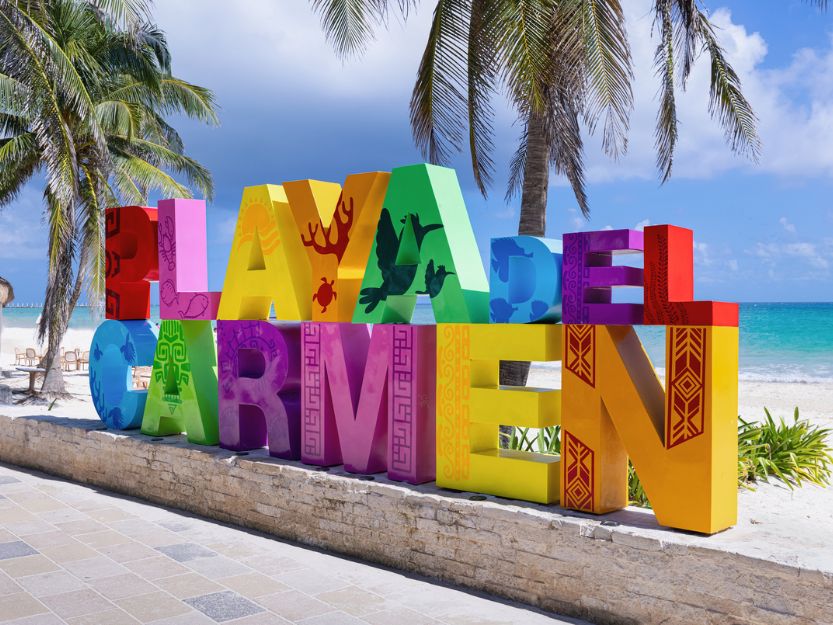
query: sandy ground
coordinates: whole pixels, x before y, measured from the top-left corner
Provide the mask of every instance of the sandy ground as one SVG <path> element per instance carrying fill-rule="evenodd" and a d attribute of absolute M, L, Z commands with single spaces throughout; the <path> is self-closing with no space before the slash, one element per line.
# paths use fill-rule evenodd
<path fill-rule="evenodd" d="M 773 559 L 809 568 L 833 571 L 833 489 L 808 486 L 792 491 L 777 482 L 759 485 L 755 490 L 741 490 L 739 501 L 739 521 L 737 526 L 707 540 L 722 548 Z M 799 406 L 802 416 L 820 425 L 833 429 L 833 380 L 823 384 L 774 383 L 741 380 L 739 413 L 748 420 L 761 418 L 765 405 L 776 416 L 791 418 L 794 407 Z M 44 399 L 22 405 L 0 406 L 0 414 L 15 416 L 53 414 L 57 417 L 90 418 L 95 415 L 90 401 L 87 372 L 73 372 L 64 374 L 72 399 L 59 400 L 50 406 Z M 30 331 L 18 329 L 4 330 L 0 365 L 8 369 L 14 361 L 14 347 L 34 346 Z M 537 367 L 532 370 L 529 383 L 533 386 L 556 388 L 560 386 L 558 367 Z M 64 346 L 87 350 L 93 334 L 92 330 L 71 330 Z M 28 375 L 16 372 L 11 379 L 0 378 L 0 382 L 22 390 L 28 383 Z"/>

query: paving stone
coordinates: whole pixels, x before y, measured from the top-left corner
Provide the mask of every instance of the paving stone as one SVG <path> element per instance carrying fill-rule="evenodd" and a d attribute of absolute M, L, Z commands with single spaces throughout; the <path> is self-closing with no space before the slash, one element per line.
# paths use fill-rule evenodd
<path fill-rule="evenodd" d="M 17 593 L 22 591 L 22 588 L 10 576 L 3 572 L 0 572 L 0 596 Z"/>
<path fill-rule="evenodd" d="M 208 558 L 198 558 L 187 562 L 186 565 L 190 568 L 208 578 L 214 580 L 218 579 L 222 577 L 238 575 L 251 572 L 251 569 L 237 561 L 223 556 L 217 556 Z"/>
<path fill-rule="evenodd" d="M 362 620 L 366 622 L 370 625 L 437 625 L 438 621 L 424 614 L 402 607 L 395 607 L 362 616 Z"/>
<path fill-rule="evenodd" d="M 159 589 L 149 582 L 132 573 L 94 579 L 89 581 L 90 586 L 106 598 L 113 601 L 138 595 L 147 594 L 157 591 Z"/>
<path fill-rule="evenodd" d="M 18 578 L 18 584 L 33 596 L 37 597 L 41 597 L 84 589 L 85 585 L 76 577 L 65 571 L 58 570 L 39 574 L 22 577 Z"/>
<path fill-rule="evenodd" d="M 3 485 L 16 483 L 20 483 L 20 480 L 11 476 L 4 475 L 6 476 L 0 476 L 0 485 Z"/>
<path fill-rule="evenodd" d="M 115 601 L 116 605 L 143 623 L 171 617 L 189 612 L 192 609 L 166 592 L 157 591 L 153 593 L 146 594 Z"/>
<path fill-rule="evenodd" d="M 123 611 L 114 607 L 114 608 L 104 611 L 67 619 L 66 623 L 69 625 L 138 625 L 140 622 Z"/>
<path fill-rule="evenodd" d="M 298 591 L 288 591 L 258 598 L 257 602 L 278 615 L 291 621 L 295 621 L 299 619 L 334 611 L 332 606 Z"/>
<path fill-rule="evenodd" d="M 58 563 L 62 563 L 90 559 L 99 554 L 93 549 L 77 542 L 73 540 L 72 543 L 54 546 L 40 548 L 42 555 Z"/>
<path fill-rule="evenodd" d="M 82 534 L 76 537 L 78 541 L 86 545 L 97 549 L 98 548 L 128 543 L 132 540 L 123 534 L 112 530 L 105 530 L 105 531 Z"/>
<path fill-rule="evenodd" d="M 216 581 L 244 596 L 251 598 L 255 598 L 284 591 L 291 590 L 288 586 L 275 579 L 257 572 L 230 577 L 222 578 Z"/>
<path fill-rule="evenodd" d="M 343 612 L 333 612 L 296 621 L 300 625 L 367 625 L 365 621 Z"/>
<path fill-rule="evenodd" d="M 35 555 L 24 557 L 14 558 L 6 560 L 0 560 L 0 568 L 13 578 L 59 570 L 58 565 L 41 555 Z"/>
<path fill-rule="evenodd" d="M 366 591 L 356 586 L 349 586 L 343 589 L 316 594 L 316 598 L 329 604 L 349 614 L 356 616 L 362 616 L 369 613 L 379 611 L 386 607 L 386 600 L 382 597 Z"/>
<path fill-rule="evenodd" d="M 0 597 L 0 622 L 5 622 L 30 616 L 50 612 L 43 604 L 27 593 L 21 592 Z"/>
<path fill-rule="evenodd" d="M 223 622 L 263 612 L 263 608 L 242 596 L 232 591 L 222 591 L 201 596 L 185 599 L 186 603 L 218 622 Z"/>
<path fill-rule="evenodd" d="M 27 535 L 26 542 L 36 549 L 41 549 L 47 547 L 70 544 L 79 544 L 70 536 L 65 533 L 52 528 L 52 531 Z"/>
<path fill-rule="evenodd" d="M 154 549 L 133 540 L 126 543 L 106 546 L 96 548 L 100 554 L 104 555 L 117 562 L 122 563 L 158 556 L 158 552 Z"/>
<path fill-rule="evenodd" d="M 224 590 L 222 586 L 196 573 L 186 573 L 186 574 L 169 577 L 155 581 L 158 586 L 176 597 L 182 599 L 203 595 Z"/>
<path fill-rule="evenodd" d="M 188 573 L 189 569 L 165 556 L 160 555 L 155 557 L 132 561 L 125 562 L 123 566 L 144 578 L 152 581 L 158 579 L 186 573 Z"/>
<path fill-rule="evenodd" d="M 34 555 L 39 552 L 23 541 L 14 541 L 12 542 L 0 543 L 0 560 L 4 560 L 8 559 Z"/>
<path fill-rule="evenodd" d="M 94 556 L 96 557 L 81 560 L 65 562 L 62 566 L 69 571 L 81 579 L 87 581 L 124 574 L 128 572 L 124 567 L 104 556 Z"/>
<path fill-rule="evenodd" d="M 6 625 L 66 625 L 67 621 L 62 620 L 58 616 L 51 613 L 44 613 L 28 617 L 26 617 L 7 622 Z"/>
<path fill-rule="evenodd" d="M 193 543 L 182 543 L 178 544 L 156 547 L 156 550 L 179 562 L 187 562 L 199 558 L 216 557 L 216 553 L 200 545 Z"/>
<path fill-rule="evenodd" d="M 68 592 L 41 598 L 41 602 L 63 619 L 99 612 L 105 611 L 112 608 L 113 605 L 92 589 L 85 588 L 85 589 Z"/>

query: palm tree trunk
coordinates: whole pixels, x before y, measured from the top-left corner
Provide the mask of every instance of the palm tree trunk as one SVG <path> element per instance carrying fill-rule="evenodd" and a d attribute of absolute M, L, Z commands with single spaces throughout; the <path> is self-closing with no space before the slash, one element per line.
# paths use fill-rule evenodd
<path fill-rule="evenodd" d="M 2 354 L 2 338 L 4 322 L 3 315 L 4 305 L 0 303 L 0 354 Z M 0 370 L 4 369 L 3 368 L 2 362 L 0 362 Z"/>
<path fill-rule="evenodd" d="M 46 370 L 41 392 L 54 397 L 67 395 L 66 386 L 61 367 L 60 348 L 72 314 L 79 299 L 83 284 L 82 276 L 80 269 L 76 275 L 75 283 L 72 290 L 66 316 L 50 327 L 47 352 L 43 361 L 43 365 Z"/>
<path fill-rule="evenodd" d="M 550 158 L 550 150 L 543 119 L 540 114 L 533 112 L 529 117 L 527 129 L 528 135 L 518 234 L 543 237 L 546 229 L 546 216 Z M 519 361 L 502 361 L 500 365 L 500 384 L 510 386 L 523 386 L 527 384 L 530 363 Z M 512 436 L 512 427 L 501 426 L 502 440 Z"/>

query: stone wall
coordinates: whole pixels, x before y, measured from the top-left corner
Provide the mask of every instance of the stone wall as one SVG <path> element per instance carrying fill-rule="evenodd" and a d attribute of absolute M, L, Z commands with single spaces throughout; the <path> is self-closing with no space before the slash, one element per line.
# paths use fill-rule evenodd
<path fill-rule="evenodd" d="M 641 623 L 788 624 L 833 623 L 833 577 L 830 572 L 810 571 L 705 546 L 709 540 L 672 532 L 645 531 L 634 525 L 605 526 L 597 519 L 568 514 L 556 509 L 499 500 L 471 501 L 464 495 L 441 491 L 432 485 L 411 488 L 392 483 L 379 476 L 372 482 L 270 458 L 260 451 L 240 456 L 217 448 L 190 446 L 179 437 L 155 441 L 141 434 L 101 431 L 101 422 L 47 417 L 0 417 L 0 461 L 31 468 L 307 544 L 601 623 Z"/>

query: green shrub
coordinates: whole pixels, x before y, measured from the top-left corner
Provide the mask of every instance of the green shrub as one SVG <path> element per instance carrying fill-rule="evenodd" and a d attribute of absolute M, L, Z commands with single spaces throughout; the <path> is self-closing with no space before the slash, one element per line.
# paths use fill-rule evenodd
<path fill-rule="evenodd" d="M 799 418 L 799 409 L 795 409 L 793 423 L 786 423 L 782 417 L 777 423 L 765 407 L 765 420 L 760 423 L 748 422 L 739 417 L 738 434 L 738 486 L 749 488 L 752 482 L 767 481 L 771 477 L 781 480 L 791 489 L 805 482 L 826 486 L 830 484 L 833 467 L 833 450 L 827 440 L 831 430 L 811 424 L 808 420 Z M 511 434 L 500 434 L 509 449 L 550 454 L 560 454 L 560 425 L 539 430 L 528 428 L 513 428 Z M 628 464 L 628 496 L 631 505 L 650 508 L 650 503 L 632 464 Z"/>
<path fill-rule="evenodd" d="M 796 407 L 792 423 L 787 423 L 782 416 L 777 423 L 765 408 L 765 420 L 760 423 L 749 423 L 739 417 L 739 443 L 738 476 L 740 485 L 746 485 L 751 482 L 766 481 L 771 477 L 777 478 L 791 488 L 799 486 L 804 482 L 825 486 L 830 484 L 833 457 L 828 441 L 829 429 L 819 427 L 799 418 L 799 409 Z"/>

